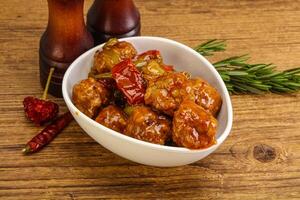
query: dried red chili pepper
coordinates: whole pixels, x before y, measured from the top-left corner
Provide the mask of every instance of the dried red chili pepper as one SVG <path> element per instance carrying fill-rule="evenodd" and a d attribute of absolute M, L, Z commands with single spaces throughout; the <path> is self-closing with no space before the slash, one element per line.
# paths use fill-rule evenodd
<path fill-rule="evenodd" d="M 131 105 L 142 103 L 144 102 L 145 88 L 144 81 L 141 74 L 132 62 L 132 60 L 130 59 L 126 59 L 113 67 L 112 70 L 112 76 L 115 80 L 117 84 L 118 89 L 123 93 L 126 98 L 128 103 Z"/>
<path fill-rule="evenodd" d="M 66 112 L 66 113 L 57 118 L 57 119 L 45 128 L 37 135 L 30 140 L 22 151 L 23 151 L 23 153 L 27 154 L 36 152 L 40 150 L 46 145 L 50 143 L 73 119 L 73 117 L 70 112 Z"/>
<path fill-rule="evenodd" d="M 51 68 L 48 78 L 47 82 L 42 99 L 39 99 L 31 96 L 24 98 L 23 102 L 25 114 L 27 118 L 35 123 L 36 125 L 40 125 L 53 119 L 56 117 L 59 111 L 59 106 L 55 103 L 50 101 L 46 101 L 47 94 L 52 74 L 53 74 L 54 68 Z"/>
<path fill-rule="evenodd" d="M 47 101 L 43 100 L 33 97 L 29 96 L 31 97 L 26 97 L 23 102 L 25 113 L 28 119 L 29 119 L 35 123 L 36 125 L 40 125 L 53 119 L 57 116 L 59 109 L 58 105 L 57 104 L 50 101 Z"/>

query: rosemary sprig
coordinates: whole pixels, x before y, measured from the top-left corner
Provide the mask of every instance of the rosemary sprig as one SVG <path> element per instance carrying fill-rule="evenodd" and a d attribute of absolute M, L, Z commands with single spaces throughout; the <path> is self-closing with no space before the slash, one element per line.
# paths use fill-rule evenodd
<path fill-rule="evenodd" d="M 232 57 L 213 63 L 213 64 L 221 76 L 226 85 L 229 92 L 235 94 L 246 94 L 250 93 L 257 94 L 261 94 L 266 92 L 281 93 L 290 93 L 295 92 L 300 90 L 300 67 L 288 70 L 282 71 L 277 71 L 275 65 L 271 64 L 249 64 L 248 61 L 251 58 L 247 55 L 240 56 L 236 56 Z M 213 55 L 214 52 L 224 51 L 226 49 L 226 45 L 224 41 L 216 40 L 211 40 L 196 47 L 195 50 L 203 55 Z"/>
<path fill-rule="evenodd" d="M 218 52 L 227 50 L 226 49 L 226 45 L 225 41 L 221 40 L 219 40 L 213 39 L 201 44 L 194 48 L 197 52 L 204 56 L 208 56 L 213 55 L 213 52 Z"/>

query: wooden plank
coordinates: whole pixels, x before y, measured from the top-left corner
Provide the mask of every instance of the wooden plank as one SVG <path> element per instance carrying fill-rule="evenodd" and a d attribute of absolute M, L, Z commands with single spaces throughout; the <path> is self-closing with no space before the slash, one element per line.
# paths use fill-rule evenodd
<path fill-rule="evenodd" d="M 38 59 L 38 51 L 39 39 L 46 26 L 47 20 L 47 2 L 43 0 L 30 1 L 22 0 L 12 0 L 8 1 L 0 1 L 0 80 L 0 199 L 140 199 L 222 199 L 300 199 L 300 94 L 288 95 L 277 95 L 271 94 L 259 96 L 245 95 L 232 97 L 234 109 L 234 122 L 232 131 L 229 137 L 215 153 L 200 161 L 187 166 L 172 168 L 158 168 L 139 165 L 113 154 L 96 143 L 74 122 L 47 147 L 39 153 L 31 156 L 23 156 L 20 151 L 25 143 L 41 129 L 27 121 L 22 110 L 22 101 L 25 96 L 32 95 L 38 96 L 42 94 L 39 82 Z M 166 37 L 183 43 L 192 47 L 208 39 L 217 38 L 228 40 L 228 50 L 209 59 L 213 61 L 232 55 L 251 54 L 253 62 L 272 62 L 282 69 L 286 69 L 300 65 L 300 0 L 264 0 L 256 1 L 246 0 L 238 1 L 156 0 L 135 0 L 142 15 L 142 34 Z M 49 98 L 59 103 L 62 112 L 66 110 L 63 100 L 51 97 Z M 85 4 L 86 13 L 93 0 L 87 0 Z"/>

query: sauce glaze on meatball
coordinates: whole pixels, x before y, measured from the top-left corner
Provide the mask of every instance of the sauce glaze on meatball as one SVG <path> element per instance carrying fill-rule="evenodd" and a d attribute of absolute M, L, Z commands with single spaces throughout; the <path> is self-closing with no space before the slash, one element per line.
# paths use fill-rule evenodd
<path fill-rule="evenodd" d="M 96 79 L 92 78 L 88 78 L 75 85 L 73 88 L 72 98 L 75 105 L 79 110 L 88 116 L 88 117 L 93 118 L 100 107 L 101 106 L 107 103 L 108 103 L 109 93 L 105 87 L 99 82 Z"/>
<path fill-rule="evenodd" d="M 116 106 L 112 105 L 110 105 L 101 110 L 95 120 L 96 121 L 101 124 L 105 126 L 118 132 L 122 132 L 126 126 L 127 118 L 126 114 L 121 109 Z"/>
<path fill-rule="evenodd" d="M 182 101 L 184 97 L 189 97 L 184 87 L 188 79 L 186 74 L 177 72 L 179 73 L 168 73 L 165 75 L 160 77 L 153 81 L 150 81 L 146 90 L 145 99 L 145 104 L 150 106 L 156 110 L 160 111 L 168 115 L 172 116 L 174 112 L 179 106 Z"/>
<path fill-rule="evenodd" d="M 211 146 L 216 143 L 215 136 L 216 135 L 217 121 L 212 115 L 203 108 L 195 103 L 194 101 L 188 100 L 184 100 L 180 105 L 178 110 L 174 113 L 173 122 L 173 129 L 172 138 L 175 143 L 179 146 L 184 147 L 191 149 L 200 149 L 207 148 Z"/>
<path fill-rule="evenodd" d="M 206 110 L 210 112 L 212 115 L 216 116 L 220 109 L 222 104 L 222 100 L 220 95 L 216 89 L 200 78 L 194 78 L 196 79 L 192 79 L 187 82 L 186 90 L 189 91 L 189 95 L 195 100 L 195 103 L 201 106 Z"/>
<path fill-rule="evenodd" d="M 166 141 L 170 139 L 171 135 L 171 124 L 169 120 L 164 116 L 163 115 L 159 115 L 153 111 L 149 108 L 144 106 L 138 106 L 133 109 L 133 110 L 128 120 L 127 125 L 125 129 L 124 134 L 137 139 L 157 144 L 165 144 Z"/>

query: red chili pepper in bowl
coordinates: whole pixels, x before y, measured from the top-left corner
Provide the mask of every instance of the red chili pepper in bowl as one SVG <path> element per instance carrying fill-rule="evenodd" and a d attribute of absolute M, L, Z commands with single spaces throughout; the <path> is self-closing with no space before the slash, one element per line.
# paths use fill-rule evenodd
<path fill-rule="evenodd" d="M 163 65 L 164 70 L 168 72 L 170 72 L 174 71 L 174 67 L 171 65 Z"/>
<path fill-rule="evenodd" d="M 45 128 L 37 135 L 30 140 L 26 145 L 24 149 L 22 150 L 24 154 L 27 154 L 36 152 L 40 150 L 45 146 L 51 142 L 73 119 L 73 117 L 70 112 L 66 112 L 66 113 L 57 118 L 57 119 Z"/>
<path fill-rule="evenodd" d="M 49 74 L 46 86 L 43 95 L 42 99 L 37 98 L 30 96 L 24 98 L 23 102 L 25 114 L 28 119 L 32 121 L 37 125 L 41 125 L 45 123 L 50 121 L 56 117 L 59 111 L 59 105 L 51 101 L 47 101 L 46 99 L 51 77 L 54 71 L 54 68 L 51 68 Z"/>
<path fill-rule="evenodd" d="M 145 61 L 151 60 L 153 59 L 157 59 L 161 61 L 162 61 L 162 55 L 161 57 L 160 51 L 156 50 L 149 50 L 137 56 L 137 60 L 141 59 Z"/>
<path fill-rule="evenodd" d="M 144 102 L 145 89 L 144 80 L 143 80 L 141 72 L 136 68 L 131 59 L 126 59 L 113 67 L 112 70 L 112 76 L 115 80 L 118 88 L 124 95 L 126 97 L 127 101 L 130 105 L 139 104 Z"/>

